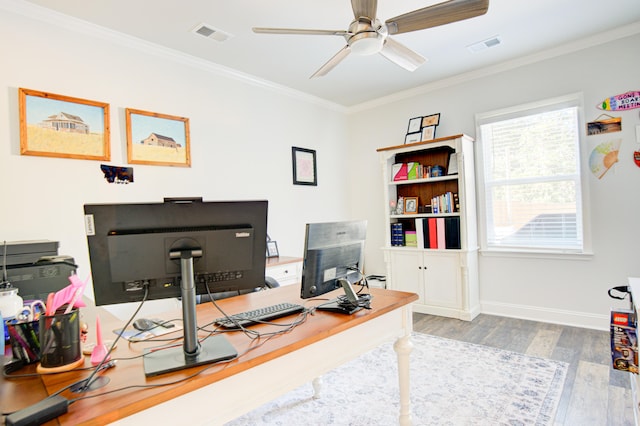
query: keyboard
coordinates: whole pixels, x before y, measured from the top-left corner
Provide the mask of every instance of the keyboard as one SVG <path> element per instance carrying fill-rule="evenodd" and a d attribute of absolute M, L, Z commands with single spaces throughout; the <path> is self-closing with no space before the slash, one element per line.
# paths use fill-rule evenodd
<path fill-rule="evenodd" d="M 264 322 L 302 312 L 305 310 L 304 306 L 287 302 L 286 302 L 231 315 L 228 317 L 215 319 L 215 323 L 219 326 L 226 328 L 237 328 L 249 326 L 257 323 Z"/>

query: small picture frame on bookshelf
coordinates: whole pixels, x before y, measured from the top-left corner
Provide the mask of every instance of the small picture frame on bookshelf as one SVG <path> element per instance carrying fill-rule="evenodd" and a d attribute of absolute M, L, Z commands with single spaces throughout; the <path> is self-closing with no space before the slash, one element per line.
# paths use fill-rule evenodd
<path fill-rule="evenodd" d="M 429 126 L 425 127 L 422 128 L 421 136 L 421 140 L 423 141 L 427 141 L 435 139 L 436 126 L 434 124 L 433 126 Z"/>
<path fill-rule="evenodd" d="M 418 117 L 415 117 L 410 119 L 408 125 L 407 134 L 411 133 L 420 132 L 422 126 L 421 125 L 423 118 L 422 116 Z"/>
<path fill-rule="evenodd" d="M 421 133 L 419 130 L 418 132 L 412 133 L 408 133 L 405 137 L 405 144 L 415 143 L 416 142 L 420 142 L 421 140 Z"/>
<path fill-rule="evenodd" d="M 438 114 L 433 114 L 428 116 L 424 116 L 422 120 L 422 127 L 433 126 L 438 126 L 439 124 L 440 117 L 440 113 L 436 113 Z"/>
<path fill-rule="evenodd" d="M 447 175 L 451 175 L 458 174 L 458 163 L 457 159 L 458 157 L 457 153 L 454 152 L 449 155 L 449 157 L 447 169 Z"/>
<path fill-rule="evenodd" d="M 418 212 L 418 197 L 405 197 L 404 202 L 404 214 L 417 214 Z"/>

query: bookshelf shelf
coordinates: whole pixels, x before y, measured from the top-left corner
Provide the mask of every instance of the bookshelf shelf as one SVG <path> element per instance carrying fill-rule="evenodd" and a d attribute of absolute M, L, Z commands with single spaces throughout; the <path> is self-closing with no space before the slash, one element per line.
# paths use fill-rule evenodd
<path fill-rule="evenodd" d="M 382 165 L 386 234 L 384 251 L 387 273 L 387 284 L 389 288 L 418 293 L 419 299 L 414 305 L 414 309 L 419 312 L 470 320 L 479 313 L 479 299 L 477 258 L 478 254 L 473 139 L 461 134 L 425 142 L 381 148 L 377 150 Z M 418 198 L 418 214 L 404 214 L 396 208 L 407 197 Z M 426 171 L 433 170 L 435 166 L 440 166 L 441 176 L 414 179 L 394 180 L 399 177 L 404 178 L 403 170 L 418 170 L 411 177 L 426 175 Z M 455 160 L 456 174 L 447 175 L 450 159 Z"/>
<path fill-rule="evenodd" d="M 447 181 L 458 181 L 458 175 L 446 175 L 448 176 L 432 177 L 428 178 L 416 179 L 397 181 L 391 181 L 388 185 L 408 185 L 412 184 L 433 183 Z"/>

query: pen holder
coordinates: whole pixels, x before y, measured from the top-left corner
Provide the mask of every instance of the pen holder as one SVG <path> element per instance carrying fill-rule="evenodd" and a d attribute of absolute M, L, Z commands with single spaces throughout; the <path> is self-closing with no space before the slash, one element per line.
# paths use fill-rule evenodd
<path fill-rule="evenodd" d="M 23 322 L 7 321 L 6 325 L 8 329 L 13 358 L 22 360 L 26 364 L 32 363 L 40 360 L 41 350 L 39 335 L 39 321 L 29 321 Z"/>
<path fill-rule="evenodd" d="M 42 316 L 40 319 L 40 336 L 41 348 L 40 367 L 43 369 L 58 369 L 68 367 L 74 368 L 79 361 L 84 361 L 82 357 L 80 337 L 80 316 L 77 308 L 68 313 L 62 313 L 49 316 Z"/>

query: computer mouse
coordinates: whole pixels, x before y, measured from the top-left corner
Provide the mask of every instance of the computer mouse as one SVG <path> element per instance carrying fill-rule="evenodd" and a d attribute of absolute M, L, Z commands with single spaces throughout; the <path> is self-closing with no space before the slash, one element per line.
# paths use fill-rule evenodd
<path fill-rule="evenodd" d="M 149 319 L 145 318 L 138 318 L 140 319 L 136 319 L 133 323 L 133 327 L 138 330 L 141 331 L 147 331 L 158 326 L 155 322 Z"/>

